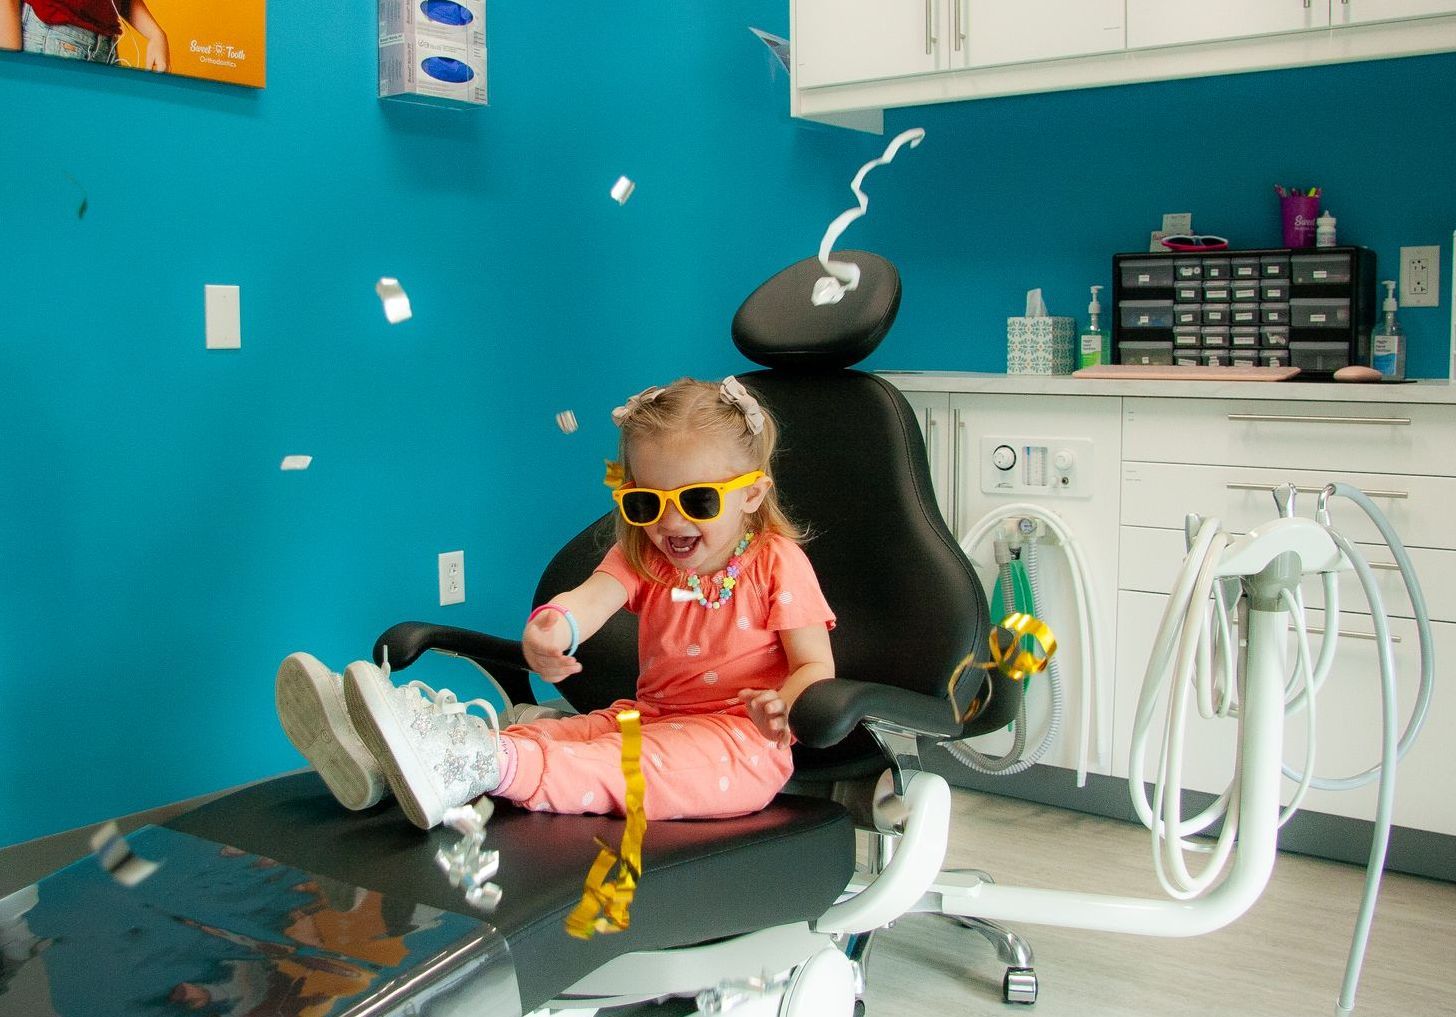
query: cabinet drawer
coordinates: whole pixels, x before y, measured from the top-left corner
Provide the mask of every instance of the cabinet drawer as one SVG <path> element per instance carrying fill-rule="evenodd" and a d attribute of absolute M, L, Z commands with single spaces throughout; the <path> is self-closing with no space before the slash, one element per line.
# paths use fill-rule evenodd
<path fill-rule="evenodd" d="M 1185 539 L 1181 530 L 1123 526 L 1119 542 L 1118 587 L 1123 590 L 1169 594 L 1185 552 Z M 1433 620 L 1456 624 L 1456 551 L 1415 547 L 1408 549 Z M 1401 577 L 1388 546 L 1356 542 L 1359 549 L 1371 564 L 1389 616 L 1413 618 L 1413 612 Z M 1339 574 L 1340 613 L 1366 615 L 1370 612 L 1358 578 L 1352 570 Z M 1319 580 L 1310 580 L 1302 586 L 1307 607 L 1323 609 L 1323 589 Z"/>
<path fill-rule="evenodd" d="M 1304 489 L 1295 499 L 1298 514 L 1312 518 L 1316 502 L 1315 492 L 1334 479 L 1349 483 L 1369 493 L 1408 546 L 1456 550 L 1456 516 L 1450 509 L 1456 502 L 1456 479 L 1338 472 L 1180 465 L 1123 462 L 1122 471 L 1121 523 L 1126 526 L 1143 526 L 1182 530 L 1187 512 L 1218 517 L 1226 528 L 1241 533 L 1278 516 L 1270 491 L 1286 481 Z M 1378 531 L 1359 508 L 1343 498 L 1332 502 L 1332 523 L 1349 538 L 1358 542 L 1379 542 Z"/>
<path fill-rule="evenodd" d="M 1449 406 L 1226 400 L 1129 398 L 1124 400 L 1124 459 L 1141 461 L 1266 466 L 1405 474 L 1455 475 L 1456 412 Z"/>
<path fill-rule="evenodd" d="M 1380 705 L 1376 643 L 1351 635 L 1371 633 L 1368 619 L 1344 616 L 1336 663 L 1316 703 L 1318 748 L 1315 771 L 1323 776 L 1346 776 L 1365 769 L 1379 760 Z M 1433 695 L 1425 727 L 1398 770 L 1394 820 L 1398 825 L 1456 835 L 1456 797 L 1448 793 L 1454 772 L 1449 746 L 1456 733 L 1456 697 Z M 1118 674 L 1132 679 L 1118 682 L 1114 765 L 1119 775 L 1127 775 L 1131 742 L 1131 727 L 1151 646 L 1167 600 L 1166 596 L 1122 592 L 1119 596 Z M 1187 727 L 1184 761 L 1184 784 L 1191 789 L 1217 793 L 1225 788 L 1232 774 L 1237 721 L 1233 719 L 1204 721 L 1194 714 Z M 1402 641 L 1393 646 L 1401 727 L 1405 725 L 1419 682 L 1419 644 L 1413 621 L 1392 618 L 1391 633 Z M 1309 792 L 1304 810 L 1369 820 L 1374 816 L 1377 787 L 1373 784 L 1354 792 Z M 1302 763 L 1305 741 L 1305 717 L 1300 713 L 1286 719 L 1283 758 L 1297 766 Z M 1437 659 L 1448 659 L 1456 650 L 1456 625 L 1432 624 Z M 1160 703 L 1149 738 L 1149 775 L 1162 728 L 1166 703 Z M 1323 627 L 1321 612 L 1309 611 L 1306 624 Z M 1284 779 L 1281 800 L 1287 803 L 1296 785 Z M 1319 636 L 1311 636 L 1311 647 L 1317 655 Z"/>

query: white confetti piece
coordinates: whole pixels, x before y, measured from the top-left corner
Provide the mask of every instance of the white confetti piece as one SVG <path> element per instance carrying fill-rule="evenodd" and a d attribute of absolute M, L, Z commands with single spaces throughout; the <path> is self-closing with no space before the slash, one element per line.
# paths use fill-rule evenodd
<path fill-rule="evenodd" d="M 281 460 L 280 469 L 284 471 L 296 471 L 307 470 L 311 464 L 312 460 L 312 455 L 287 455 Z"/>
<path fill-rule="evenodd" d="M 851 223 L 865 214 L 869 201 L 860 186 L 867 174 L 877 166 L 885 165 L 892 161 L 900 147 L 908 142 L 913 149 L 923 140 L 925 133 L 922 128 L 913 128 L 902 133 L 892 140 L 880 157 L 865 164 L 858 171 L 851 184 L 851 188 L 858 200 L 858 205 L 843 212 L 831 222 L 821 241 L 818 258 L 828 275 L 817 280 L 813 287 L 811 298 L 814 305 L 819 306 L 840 302 L 844 294 L 859 287 L 860 268 L 852 263 L 830 261 L 829 255 L 840 236 Z"/>
<path fill-rule="evenodd" d="M 618 202 L 619 205 L 624 205 L 631 196 L 636 187 L 635 183 L 625 176 L 620 176 L 611 189 L 611 197 Z"/>
<path fill-rule="evenodd" d="M 452 847 L 438 849 L 435 860 L 452 885 L 463 890 L 467 903 L 481 911 L 492 912 L 500 903 L 502 891 L 498 885 L 490 881 L 499 871 L 499 851 L 483 849 L 486 824 L 493 813 L 494 806 L 488 798 L 481 798 L 476 804 L 447 809 L 443 816 L 443 824 L 459 832 L 462 838 Z"/>
<path fill-rule="evenodd" d="M 375 289 L 381 300 L 387 320 L 393 325 L 412 317 L 412 312 L 408 296 L 396 278 L 381 277 L 376 284 Z"/>
<path fill-rule="evenodd" d="M 94 855 L 101 866 L 114 880 L 126 887 L 134 887 L 154 873 L 158 867 L 158 863 L 143 859 L 133 853 L 114 822 L 108 822 L 93 834 L 90 840 Z"/>
<path fill-rule="evenodd" d="M 578 421 L 573 411 L 569 410 L 565 410 L 556 414 L 556 422 L 558 427 L 563 433 L 568 434 L 574 433 L 578 428 Z"/>
<path fill-rule="evenodd" d="M 790 45 L 789 40 L 754 27 L 749 27 L 750 32 L 762 42 L 779 62 L 785 71 L 790 70 Z"/>
<path fill-rule="evenodd" d="M 696 601 L 697 595 L 693 590 L 685 588 L 673 588 L 670 594 L 672 603 L 690 603 Z"/>

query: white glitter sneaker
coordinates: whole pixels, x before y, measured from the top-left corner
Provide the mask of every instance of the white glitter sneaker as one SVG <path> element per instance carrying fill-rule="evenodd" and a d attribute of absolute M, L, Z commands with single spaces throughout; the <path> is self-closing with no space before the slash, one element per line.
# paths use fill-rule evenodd
<path fill-rule="evenodd" d="M 482 699 L 461 703 L 448 688 L 437 692 L 418 680 L 396 689 L 382 670 L 369 661 L 358 661 L 345 668 L 344 691 L 349 714 L 358 733 L 381 766 L 386 779 L 409 820 L 425 831 L 441 823 L 446 809 L 466 804 L 495 789 L 501 776 L 497 754 L 499 723 L 493 706 Z M 490 722 L 465 712 L 470 705 L 481 705 Z"/>
<path fill-rule="evenodd" d="M 320 776 L 338 801 L 348 809 L 361 810 L 376 804 L 387 790 L 381 769 L 356 732 L 346 709 L 341 676 L 331 671 L 310 654 L 299 652 L 286 657 L 278 669 L 275 685 L 276 708 L 282 726 L 290 741 Z"/>

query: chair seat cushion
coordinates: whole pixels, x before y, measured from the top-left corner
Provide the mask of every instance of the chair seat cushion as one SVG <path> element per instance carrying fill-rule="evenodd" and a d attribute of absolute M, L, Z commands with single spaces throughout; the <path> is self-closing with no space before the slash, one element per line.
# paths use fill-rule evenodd
<path fill-rule="evenodd" d="M 500 851 L 501 905 L 492 915 L 475 913 L 434 862 L 435 851 L 455 843 L 459 835 L 442 827 L 425 834 L 411 825 L 390 799 L 367 811 L 352 814 L 338 805 L 315 773 L 305 771 L 246 787 L 172 820 L 167 826 L 340 880 L 488 921 L 505 937 L 514 961 L 523 1010 L 534 1010 L 613 957 L 629 952 L 690 945 L 773 926 L 816 919 L 834 902 L 852 877 L 855 855 L 854 827 L 844 808 L 832 802 L 782 794 L 761 812 L 731 820 L 651 822 L 643 843 L 643 875 L 631 911 L 631 928 L 622 933 L 578 941 L 565 934 L 563 921 L 580 899 L 584 877 L 598 850 L 593 837 L 616 846 L 624 823 L 615 818 L 529 813 L 502 803 L 487 827 L 486 847 Z"/>

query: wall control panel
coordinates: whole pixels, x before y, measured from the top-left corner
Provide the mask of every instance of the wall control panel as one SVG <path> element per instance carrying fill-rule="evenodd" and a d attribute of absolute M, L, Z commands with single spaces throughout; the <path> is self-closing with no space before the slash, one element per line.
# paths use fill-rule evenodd
<path fill-rule="evenodd" d="M 1092 441 L 1079 438 L 1057 438 L 1002 435 L 987 435 L 980 439 L 980 465 L 981 489 L 984 493 L 1029 496 L 1035 495 L 1077 498 L 1088 498 L 1092 496 L 1091 481 L 1094 459 Z"/>

